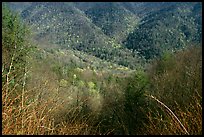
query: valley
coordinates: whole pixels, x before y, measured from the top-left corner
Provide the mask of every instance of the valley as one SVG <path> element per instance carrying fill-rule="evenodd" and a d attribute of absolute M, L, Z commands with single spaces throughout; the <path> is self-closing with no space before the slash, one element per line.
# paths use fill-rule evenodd
<path fill-rule="evenodd" d="M 202 130 L 202 9 L 202 2 L 2 2 L 2 126 L 3 134 L 72 135 L 171 135 L 185 134 L 202 135 Z M 174 114 L 173 116 L 158 100 L 167 106 Z"/>

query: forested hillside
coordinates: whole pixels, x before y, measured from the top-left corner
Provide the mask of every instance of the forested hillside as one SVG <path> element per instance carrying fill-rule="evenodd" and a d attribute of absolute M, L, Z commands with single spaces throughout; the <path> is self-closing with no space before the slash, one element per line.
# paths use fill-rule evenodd
<path fill-rule="evenodd" d="M 30 24 L 34 31 L 35 39 L 41 43 L 45 42 L 59 45 L 61 48 L 79 50 L 102 59 L 125 66 L 135 67 L 137 66 L 133 64 L 138 64 L 139 59 L 133 56 L 131 52 L 127 49 L 123 48 L 120 43 L 115 40 L 116 39 L 110 37 L 105 34 L 103 28 L 97 26 L 94 21 L 90 18 L 88 18 L 84 12 L 80 10 L 73 6 L 73 3 L 35 3 L 21 13 L 23 19 Z M 127 60 L 129 61 L 124 61 L 124 56 Z"/>
<path fill-rule="evenodd" d="M 126 47 L 134 51 L 139 52 L 139 54 L 143 56 L 147 59 L 150 59 L 160 55 L 166 51 L 173 51 L 178 50 L 184 48 L 190 44 L 196 44 L 201 42 L 201 28 L 202 24 L 201 17 L 201 10 L 200 4 L 194 3 L 181 4 L 181 3 L 176 4 L 169 7 L 165 9 L 151 13 L 149 15 L 142 19 L 140 25 L 136 28 L 134 32 L 130 34 L 125 42 Z"/>
<path fill-rule="evenodd" d="M 202 3 L 193 2 L 79 2 L 3 2 L 2 7 L 2 134 L 56 135 L 181 135 L 185 134 L 196 135 L 202 135 L 202 17 Z"/>

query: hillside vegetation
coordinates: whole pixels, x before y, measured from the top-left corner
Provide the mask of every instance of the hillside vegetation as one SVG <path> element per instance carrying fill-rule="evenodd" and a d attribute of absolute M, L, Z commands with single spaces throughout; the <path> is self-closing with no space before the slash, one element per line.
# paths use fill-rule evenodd
<path fill-rule="evenodd" d="M 2 3 L 2 135 L 26 135 L 121 135 L 181 135 L 185 134 L 196 135 L 202 135 L 202 57 L 201 20 L 202 16 L 199 3 L 187 4 L 172 3 L 168 5 L 164 3 L 98 3 L 88 3 L 85 8 L 86 3 L 41 3 L 24 3 L 20 6 L 16 3 Z M 159 32 L 163 34 L 161 38 L 147 36 L 143 39 L 137 38 L 144 35 L 155 35 Z M 187 6 L 186 11 L 180 10 L 178 6 Z M 148 7 L 152 7 L 149 12 L 140 13 Z M 168 27 L 174 35 L 170 35 L 165 31 Z M 105 6 L 107 10 L 98 10 L 100 6 Z M 169 21 L 173 22 L 176 20 L 180 22 L 168 25 Z M 161 44 L 155 45 L 151 41 L 156 41 Z M 167 17 L 171 13 L 177 17 Z M 181 48 L 177 48 L 176 43 L 180 43 Z M 146 38 L 148 45 L 143 43 Z M 117 27 L 117 21 L 122 22 Z M 160 22 L 157 28 L 153 26 Z M 165 38 L 171 42 L 164 42 Z M 137 12 L 135 7 L 140 7 Z M 186 24 L 186 29 L 181 28 Z M 20 12 L 17 15 L 16 10 Z M 129 18 L 123 21 L 125 17 Z"/>
<path fill-rule="evenodd" d="M 179 3 L 169 7 L 160 11 L 152 12 L 142 19 L 140 24 L 136 30 L 128 36 L 128 38 L 124 42 L 127 48 L 131 49 L 147 59 L 151 59 L 157 56 L 162 55 L 166 51 L 173 51 L 184 48 L 190 44 L 196 44 L 201 42 L 201 27 L 202 25 L 200 16 L 197 16 L 200 14 L 201 8 L 199 4 L 189 3 L 181 4 Z"/>

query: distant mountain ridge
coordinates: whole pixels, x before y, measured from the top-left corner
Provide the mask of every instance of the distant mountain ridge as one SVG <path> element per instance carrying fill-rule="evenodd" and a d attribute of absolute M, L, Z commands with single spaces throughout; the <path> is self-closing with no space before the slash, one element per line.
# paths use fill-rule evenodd
<path fill-rule="evenodd" d="M 125 42 L 126 47 L 135 51 L 146 58 L 146 59 L 150 59 L 156 56 L 160 55 L 165 51 L 170 50 L 170 51 L 184 48 L 187 46 L 201 43 L 202 39 L 201 39 L 202 25 L 201 16 L 196 16 L 203 10 L 199 3 L 175 3 L 167 8 L 157 11 L 151 13 L 147 16 L 142 19 L 140 24 L 137 29 L 134 30 L 134 32 L 130 34 Z M 195 11 L 195 7 L 197 7 L 196 9 Z"/>
<path fill-rule="evenodd" d="M 31 26 L 36 40 L 40 43 L 46 42 L 49 43 L 59 45 L 59 48 L 78 50 L 105 60 L 119 64 L 128 67 L 134 68 L 140 63 L 144 62 L 144 59 L 148 60 L 161 55 L 163 52 L 175 50 L 183 48 L 191 44 L 197 44 L 202 43 L 201 35 L 202 33 L 202 7 L 201 3 L 195 2 L 114 2 L 60 2 L 56 3 L 50 2 L 42 2 L 22 3 L 12 2 L 9 3 L 11 8 L 19 12 L 24 20 L 26 22 Z"/>

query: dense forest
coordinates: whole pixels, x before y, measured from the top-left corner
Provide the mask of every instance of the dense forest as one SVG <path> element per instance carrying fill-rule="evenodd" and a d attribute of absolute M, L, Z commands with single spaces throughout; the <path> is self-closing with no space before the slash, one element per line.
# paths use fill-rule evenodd
<path fill-rule="evenodd" d="M 54 2 L 3 2 L 2 7 L 2 134 L 25 135 L 181 135 L 185 134 L 196 135 L 202 135 L 202 9 L 202 4 L 198 2 Z"/>

